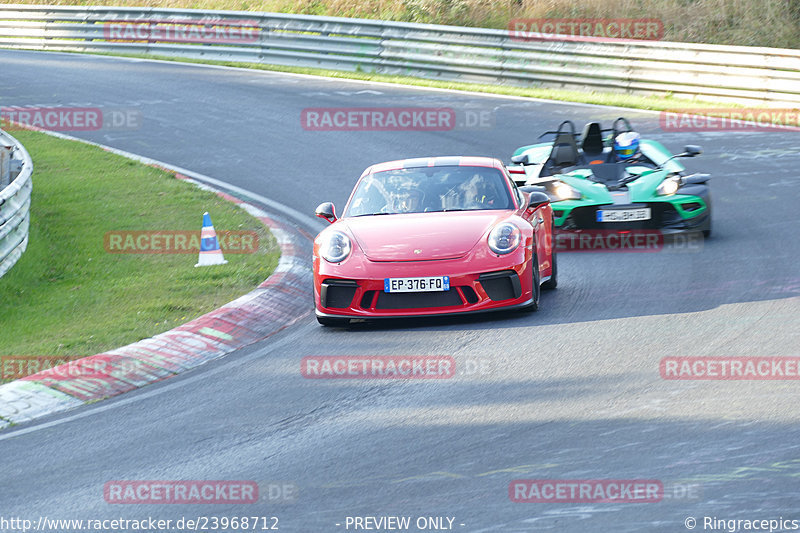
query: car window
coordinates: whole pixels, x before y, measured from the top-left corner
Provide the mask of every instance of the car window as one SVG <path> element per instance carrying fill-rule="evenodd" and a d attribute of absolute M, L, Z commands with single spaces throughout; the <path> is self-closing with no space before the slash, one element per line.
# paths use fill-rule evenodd
<path fill-rule="evenodd" d="M 387 214 L 476 210 L 499 210 L 514 209 L 514 204 L 505 176 L 497 168 L 461 166 L 434 166 L 415 168 L 389 170 L 368 175 L 359 182 L 344 212 L 344 216 L 357 216 Z"/>
<path fill-rule="evenodd" d="M 523 205 L 521 204 L 525 201 L 524 200 L 523 196 L 518 186 L 514 180 L 509 178 L 508 181 L 514 192 L 515 197 L 516 195 L 518 205 Z"/>

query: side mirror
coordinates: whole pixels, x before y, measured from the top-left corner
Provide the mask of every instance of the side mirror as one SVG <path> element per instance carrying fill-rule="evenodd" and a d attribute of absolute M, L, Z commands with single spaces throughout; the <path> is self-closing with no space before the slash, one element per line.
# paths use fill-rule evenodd
<path fill-rule="evenodd" d="M 315 211 L 315 215 L 320 218 L 324 219 L 331 223 L 335 222 L 337 218 L 335 214 L 335 208 L 333 203 L 329 202 L 324 202 L 317 207 Z"/>
<path fill-rule="evenodd" d="M 686 145 L 684 149 L 683 157 L 694 157 L 703 153 L 702 147 L 695 145 Z"/>
<path fill-rule="evenodd" d="M 550 199 L 548 195 L 542 192 L 537 192 L 535 191 L 530 193 L 528 208 L 536 209 L 541 206 L 550 202 Z"/>
<path fill-rule="evenodd" d="M 522 154 L 511 157 L 511 161 L 514 163 L 524 165 L 528 165 L 530 162 L 528 155 L 529 154 Z"/>

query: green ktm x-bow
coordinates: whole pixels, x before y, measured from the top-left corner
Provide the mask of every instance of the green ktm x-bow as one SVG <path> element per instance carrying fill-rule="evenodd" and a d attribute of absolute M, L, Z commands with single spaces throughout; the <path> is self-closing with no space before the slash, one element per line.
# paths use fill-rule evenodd
<path fill-rule="evenodd" d="M 602 129 L 598 122 L 589 122 L 579 136 L 572 121 L 564 121 L 556 131 L 546 132 L 539 139 L 554 136 L 553 140 L 518 148 L 513 155 L 508 169 L 518 184 L 547 193 L 551 199 L 557 229 L 566 230 L 601 229 L 610 230 L 626 230 L 637 229 L 658 230 L 664 233 L 701 232 L 707 237 L 711 231 L 711 205 L 708 174 L 688 174 L 677 158 L 698 156 L 702 151 L 699 146 L 687 145 L 683 153 L 673 155 L 659 142 L 640 138 L 625 118 L 618 118 L 611 129 Z"/>

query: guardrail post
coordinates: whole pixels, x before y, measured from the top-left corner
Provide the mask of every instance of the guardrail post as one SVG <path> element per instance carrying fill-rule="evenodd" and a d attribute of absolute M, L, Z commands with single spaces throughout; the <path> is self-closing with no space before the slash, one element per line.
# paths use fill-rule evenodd
<path fill-rule="evenodd" d="M 13 148 L 12 146 L 0 145 L 0 190 L 5 189 L 11 182 L 11 156 Z"/>

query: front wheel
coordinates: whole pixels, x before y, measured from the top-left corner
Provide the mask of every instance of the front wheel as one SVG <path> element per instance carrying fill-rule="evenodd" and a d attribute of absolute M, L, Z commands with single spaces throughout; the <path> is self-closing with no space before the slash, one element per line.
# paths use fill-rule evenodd
<path fill-rule="evenodd" d="M 534 253 L 531 263 L 532 275 L 532 302 L 523 308 L 525 311 L 532 312 L 538 311 L 539 305 L 539 300 L 541 291 L 540 284 L 540 278 L 538 258 L 536 254 Z"/>
<path fill-rule="evenodd" d="M 542 284 L 541 286 L 543 289 L 550 290 L 557 288 L 557 253 L 553 247 L 551 256 L 552 264 L 552 268 L 551 275 L 550 279 Z"/>

